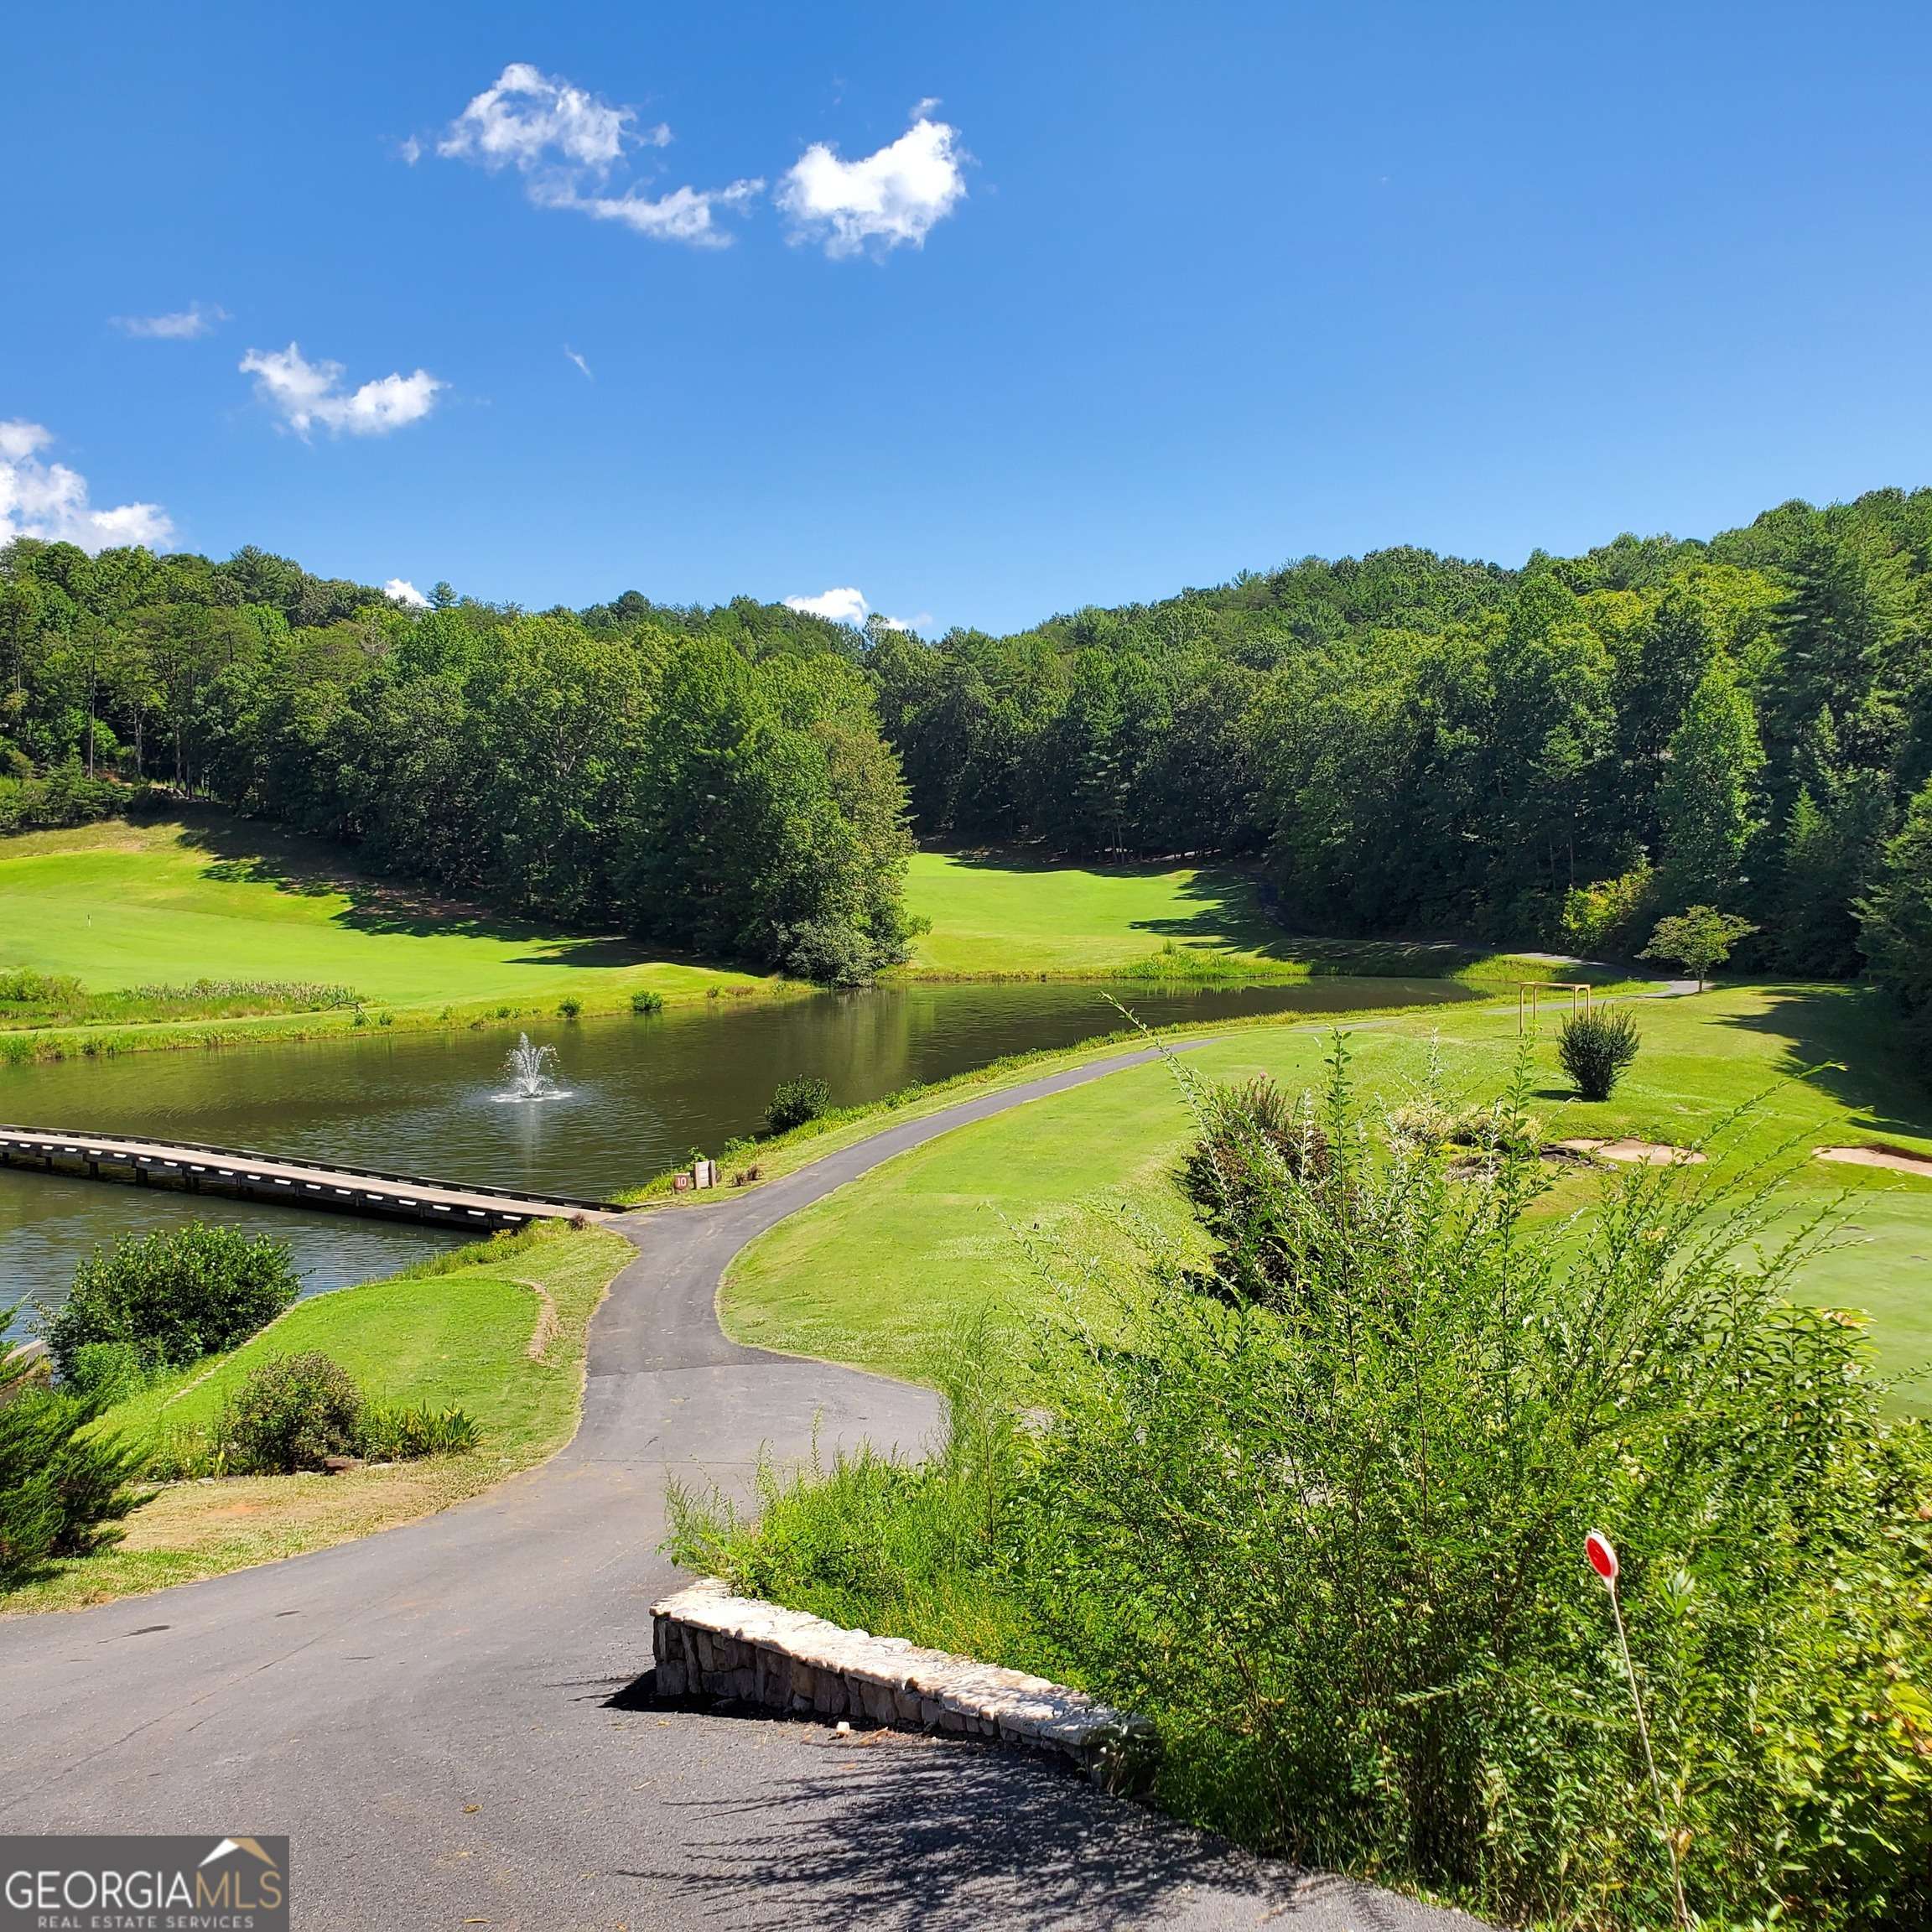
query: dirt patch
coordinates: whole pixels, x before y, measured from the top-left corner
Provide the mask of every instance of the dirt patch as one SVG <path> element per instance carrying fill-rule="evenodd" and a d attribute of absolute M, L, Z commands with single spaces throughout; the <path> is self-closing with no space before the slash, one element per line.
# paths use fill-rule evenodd
<path fill-rule="evenodd" d="M 1695 1150 L 1625 1137 L 1615 1139 L 1578 1137 L 1554 1143 L 1558 1150 L 1621 1164 L 1667 1165 L 1704 1165 L 1707 1156 Z"/>
<path fill-rule="evenodd" d="M 1876 1145 L 1828 1147 L 1815 1150 L 1815 1157 L 1828 1161 L 1885 1169 L 1909 1174 L 1923 1178 L 1932 1179 L 1932 1158 L 1898 1148 L 1879 1145 Z"/>

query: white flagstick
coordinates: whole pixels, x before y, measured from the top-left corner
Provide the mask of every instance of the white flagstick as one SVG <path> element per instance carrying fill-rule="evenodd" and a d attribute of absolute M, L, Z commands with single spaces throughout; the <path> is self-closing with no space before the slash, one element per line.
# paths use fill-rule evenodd
<path fill-rule="evenodd" d="M 1607 1588 L 1621 1652 L 1635 1708 L 1638 1727 L 1672 1872 L 1676 1914 L 1680 1926 L 1690 1932 L 1690 1922 L 1683 1890 L 1677 1849 L 1664 1792 L 1654 1757 L 1639 1685 L 1635 1675 L 1617 1590 L 1618 1562 L 1613 1546 L 1604 1532 L 1592 1530 L 1586 1538 L 1586 1552 L 1592 1567 L 1603 1579 Z"/>

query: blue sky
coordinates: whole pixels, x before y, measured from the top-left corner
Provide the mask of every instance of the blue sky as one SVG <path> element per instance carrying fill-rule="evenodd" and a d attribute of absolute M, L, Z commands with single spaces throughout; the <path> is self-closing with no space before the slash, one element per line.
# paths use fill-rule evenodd
<path fill-rule="evenodd" d="M 325 574 L 579 605 L 632 586 L 665 600 L 816 595 L 850 587 L 892 617 L 1005 630 L 1082 604 L 1153 596 L 1295 557 L 1412 542 L 1510 563 L 1633 531 L 1706 534 L 1783 500 L 1932 481 L 1930 11 L 1921 6 L 1142 5 L 380 7 L 96 6 L 14 11 L 0 138 L 8 228 L 0 299 L 1 521 L 100 535 L 158 525 L 94 515 L 153 504 L 179 544 L 220 555 L 252 541 Z"/>

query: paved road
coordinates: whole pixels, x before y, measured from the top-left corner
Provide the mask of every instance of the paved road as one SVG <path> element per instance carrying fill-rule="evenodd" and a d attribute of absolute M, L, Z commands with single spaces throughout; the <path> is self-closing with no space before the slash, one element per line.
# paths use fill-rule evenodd
<path fill-rule="evenodd" d="M 291 1834 L 297 1924 L 331 1932 L 389 1932 L 478 1924 L 532 1932 L 644 1928 L 1294 1927 L 1304 1932 L 1472 1926 L 1367 1888 L 1249 1859 L 1032 1760 L 990 1748 L 883 1733 L 840 1739 L 819 1726 L 657 1710 L 624 1693 L 650 1663 L 649 1605 L 674 1576 L 658 1550 L 668 1480 L 743 1475 L 763 1442 L 783 1457 L 802 1453 L 820 1417 L 822 1439 L 916 1446 L 937 1420 L 928 1393 L 877 1378 L 734 1346 L 718 1330 L 713 1298 L 729 1257 L 760 1230 L 893 1155 L 951 1128 L 1149 1057 L 1130 1052 L 900 1124 L 786 1179 L 725 1202 L 617 1222 L 640 1248 L 595 1320 L 583 1425 L 558 1458 L 472 1503 L 359 1543 L 93 1610 L 0 1623 L 0 1833 L 104 1831 Z"/>

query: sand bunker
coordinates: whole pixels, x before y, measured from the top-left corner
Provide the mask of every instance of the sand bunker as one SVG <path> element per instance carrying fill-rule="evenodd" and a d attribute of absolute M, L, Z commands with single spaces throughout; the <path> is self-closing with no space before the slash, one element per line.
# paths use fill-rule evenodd
<path fill-rule="evenodd" d="M 1816 1149 L 1816 1157 L 1829 1161 L 1888 1169 L 1932 1180 L 1932 1158 L 1886 1146 L 1842 1146 Z"/>
<path fill-rule="evenodd" d="M 1563 1150 L 1623 1164 L 1670 1165 L 1704 1164 L 1706 1156 L 1693 1150 L 1627 1138 L 1610 1140 L 1583 1137 L 1561 1140 L 1554 1145 Z M 1932 1171 L 1932 1163 L 1929 1163 L 1927 1171 Z"/>

